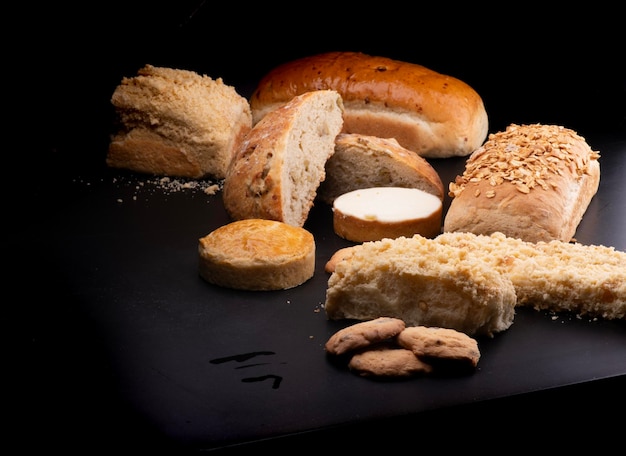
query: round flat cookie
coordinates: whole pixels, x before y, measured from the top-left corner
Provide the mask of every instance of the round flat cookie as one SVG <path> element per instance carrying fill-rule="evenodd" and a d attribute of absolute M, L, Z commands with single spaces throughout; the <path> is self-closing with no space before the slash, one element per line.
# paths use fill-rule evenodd
<path fill-rule="evenodd" d="M 405 328 L 405 324 L 403 320 L 397 318 L 385 317 L 380 317 L 372 320 L 360 322 L 338 331 L 329 338 L 325 345 L 326 351 L 330 354 L 337 355 L 341 355 L 358 349 L 362 349 L 387 340 L 397 335 Z"/>
<path fill-rule="evenodd" d="M 261 219 L 246 219 L 230 223 L 219 228 L 199 240 L 199 275 L 212 284 L 230 288 L 246 290 L 276 290 L 292 288 L 305 282 L 314 275 L 315 265 L 315 243 L 313 235 L 305 229 L 277 221 Z"/>
<path fill-rule="evenodd" d="M 475 367 L 480 357 L 480 353 L 476 339 L 473 338 L 462 332 L 447 328 L 419 326 L 412 326 L 404 329 L 397 337 L 398 344 L 402 347 L 410 350 L 418 357 L 427 361 L 434 360 L 445 360 L 457 362 Z"/>
<path fill-rule="evenodd" d="M 349 369 L 362 376 L 383 377 L 408 377 L 420 374 L 427 374 L 433 371 L 432 366 L 418 358 L 411 350 L 402 348 L 382 348 L 364 351 L 353 355 L 348 364 Z"/>

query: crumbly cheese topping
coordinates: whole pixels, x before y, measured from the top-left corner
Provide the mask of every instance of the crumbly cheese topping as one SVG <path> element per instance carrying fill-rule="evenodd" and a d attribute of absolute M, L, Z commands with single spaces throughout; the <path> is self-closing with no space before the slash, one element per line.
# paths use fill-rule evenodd
<path fill-rule="evenodd" d="M 462 177 L 458 176 L 449 186 L 449 197 L 460 196 L 467 184 L 487 180 L 492 188 L 484 194 L 490 199 L 495 196 L 497 186 L 507 182 L 515 186 L 518 191 L 526 194 L 538 185 L 546 191 L 559 185 L 550 178 L 562 174 L 567 170 L 573 175 L 579 177 L 588 172 L 588 166 L 591 161 L 599 158 L 599 153 L 586 146 L 588 153 L 582 154 L 577 150 L 581 144 L 585 145 L 585 139 L 572 130 L 556 125 L 522 125 L 510 124 L 505 131 L 489 135 L 488 140 L 469 157 Z M 480 196 L 481 191 L 477 189 L 474 196 Z"/>

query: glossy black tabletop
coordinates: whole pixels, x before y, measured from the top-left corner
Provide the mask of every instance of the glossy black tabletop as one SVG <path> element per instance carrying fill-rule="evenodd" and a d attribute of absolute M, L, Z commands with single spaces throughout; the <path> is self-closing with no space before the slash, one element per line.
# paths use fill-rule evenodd
<path fill-rule="evenodd" d="M 356 50 L 413 61 L 467 81 L 484 97 L 492 133 L 511 123 L 558 123 L 578 131 L 601 156 L 601 184 L 576 233 L 578 242 L 626 249 L 626 161 L 625 77 L 616 74 L 614 61 L 604 62 L 591 50 L 579 57 L 596 71 L 566 71 L 568 61 L 579 52 L 552 36 L 565 63 L 542 47 L 510 44 L 524 59 L 510 57 L 488 64 L 495 51 L 486 34 L 473 40 L 475 55 L 463 48 L 396 46 L 413 34 L 387 26 L 385 40 L 334 33 L 322 41 L 304 40 L 314 29 L 289 26 L 290 33 L 303 39 L 300 51 L 281 51 L 277 29 L 268 30 L 271 45 L 259 46 L 249 15 L 243 32 L 251 51 L 211 50 L 217 43 L 206 12 L 201 27 L 190 14 L 143 22 L 138 11 L 124 19 L 108 11 L 110 42 L 87 53 L 79 53 L 78 37 L 94 38 L 100 31 L 81 26 L 82 35 L 53 39 L 43 47 L 60 62 L 44 87 L 34 84 L 32 92 L 39 100 L 41 130 L 15 154 L 19 166 L 11 166 L 8 230 L 2 245 L 3 258 L 11 266 L 5 275 L 7 295 L 19 310 L 18 327 L 28 354 L 21 358 L 19 398 L 28 403 L 26 419 L 14 420 L 25 434 L 21 444 L 41 450 L 64 449 L 85 454 L 131 450 L 141 454 L 186 451 L 327 450 L 333 441 L 354 452 L 387 447 L 400 441 L 420 441 L 423 449 L 436 439 L 437 448 L 460 449 L 481 447 L 496 451 L 484 433 L 507 432 L 511 445 L 535 448 L 538 437 L 552 436 L 562 448 L 578 448 L 575 438 L 579 433 L 600 448 L 619 434 L 603 432 L 620 422 L 607 418 L 606 409 L 622 410 L 626 403 L 626 321 L 604 321 L 519 308 L 512 327 L 492 338 L 478 339 L 482 358 L 472 375 L 381 381 L 361 378 L 326 357 L 322 346 L 331 334 L 349 322 L 327 320 L 323 306 L 328 275 L 323 266 L 334 250 L 350 244 L 333 233 L 330 207 L 317 202 L 305 226 L 316 240 L 316 270 L 312 279 L 294 289 L 269 292 L 245 292 L 215 287 L 202 280 L 197 273 L 197 240 L 228 221 L 219 192 L 212 196 L 193 188 L 173 190 L 148 176 L 108 169 L 103 161 L 114 118 L 109 100 L 115 85 L 146 63 L 189 69 L 224 79 L 247 97 L 260 76 L 278 62 L 319 51 Z M 463 169 L 465 158 L 430 160 L 446 185 Z M 156 23 L 161 28 L 150 44 L 138 38 L 149 35 Z M 501 26 L 500 37 L 513 37 Z M 196 2 L 183 2 L 190 11 Z M 123 46 L 131 37 L 135 46 Z"/>

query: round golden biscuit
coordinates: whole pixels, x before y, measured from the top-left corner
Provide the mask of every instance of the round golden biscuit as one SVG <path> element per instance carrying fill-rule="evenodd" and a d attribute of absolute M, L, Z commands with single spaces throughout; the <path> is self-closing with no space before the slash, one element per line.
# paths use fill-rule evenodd
<path fill-rule="evenodd" d="M 305 282 L 313 276 L 315 268 L 315 243 L 313 235 L 306 229 L 271 220 L 259 219 L 246 219 L 229 223 L 219 228 L 199 240 L 199 275 L 209 283 L 229 288 L 247 290 L 276 290 L 292 288 Z"/>

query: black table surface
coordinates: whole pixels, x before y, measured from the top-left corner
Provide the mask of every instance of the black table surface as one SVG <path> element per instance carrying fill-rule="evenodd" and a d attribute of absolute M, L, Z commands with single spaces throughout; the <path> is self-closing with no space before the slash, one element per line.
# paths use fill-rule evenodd
<path fill-rule="evenodd" d="M 113 130 L 110 97 L 119 81 L 147 63 L 193 70 L 231 83 L 246 97 L 260 76 L 281 61 L 322 51 L 353 50 L 416 62 L 466 81 L 484 98 L 492 133 L 511 123 L 556 123 L 575 129 L 601 154 L 601 184 L 576 233 L 578 242 L 626 249 L 626 84 L 621 68 L 623 41 L 620 14 L 601 10 L 602 21 L 585 8 L 578 17 L 536 15 L 532 8 L 485 22 L 449 14 L 446 4 L 428 13 L 429 23 L 462 36 L 455 45 L 419 28 L 425 17 L 400 17 L 391 4 L 374 14 L 368 10 L 349 24 L 370 24 L 368 31 L 349 33 L 323 9 L 310 13 L 312 21 L 292 20 L 259 29 L 257 15 L 268 13 L 265 3 L 242 12 L 236 3 L 217 13 L 229 33 L 216 26 L 215 12 L 209 2 L 185 1 L 159 9 L 144 1 L 98 3 L 78 20 L 70 7 L 51 2 L 14 16 L 39 38 L 27 58 L 14 63 L 25 90 L 8 92 L 19 96 L 21 109 L 10 118 L 26 130 L 4 155 L 17 161 L 6 166 L 3 254 L 6 307 L 18 317 L 5 320 L 5 328 L 16 329 L 26 353 L 8 374 L 20 384 L 6 393 L 19 404 L 11 419 L 19 445 L 36 450 L 74 450 L 81 454 L 128 451 L 135 453 L 285 450 L 389 450 L 410 441 L 416 451 L 445 449 L 499 451 L 494 434 L 506 436 L 506 449 L 513 448 L 602 449 L 621 439 L 622 421 L 612 416 L 626 407 L 626 321 L 594 320 L 521 308 L 508 331 L 479 341 L 481 359 L 472 375 L 385 381 L 360 378 L 326 357 L 322 346 L 331 334 L 349 322 L 327 320 L 323 307 L 328 276 L 323 265 L 335 250 L 350 244 L 333 233 L 330 207 L 316 203 L 305 226 L 314 234 L 317 248 L 315 277 L 295 289 L 272 292 L 242 292 L 211 286 L 197 275 L 197 240 L 228 221 L 219 193 L 212 196 L 191 188 L 173 192 L 148 176 L 108 169 L 104 163 L 109 131 Z M 465 158 L 430 160 L 446 185 L 463 169 Z"/>
<path fill-rule="evenodd" d="M 389 382 L 361 378 L 326 357 L 323 346 L 332 333 L 352 322 L 327 320 L 323 306 L 328 276 L 323 265 L 333 252 L 350 243 L 333 234 L 331 207 L 317 202 L 304 226 L 314 234 L 316 243 L 316 269 L 313 279 L 289 291 L 245 292 L 216 287 L 203 281 L 197 273 L 197 239 L 229 221 L 222 204 L 220 192 L 211 196 L 191 188 L 173 192 L 150 177 L 98 167 L 87 172 L 62 173 L 33 186 L 28 221 L 4 249 L 25 276 L 38 279 L 22 286 L 21 293 L 29 304 L 32 345 L 32 389 L 38 427 L 54 442 L 62 442 L 78 429 L 81 436 L 104 445 L 125 438 L 148 449 L 160 445 L 189 449 L 239 448 L 257 442 L 286 442 L 286 437 L 341 429 L 342 434 L 360 426 L 381 426 L 381 422 L 403 419 L 405 424 L 445 410 L 464 410 L 468 407 L 504 407 L 498 400 L 519 397 L 537 401 L 542 392 L 562 392 L 577 386 L 592 388 L 595 399 L 607 389 L 622 390 L 626 373 L 626 321 L 605 321 L 519 308 L 512 327 L 494 337 L 479 339 L 481 358 L 476 372 L 467 376 L 423 378 Z M 626 251 L 626 201 L 626 139 L 598 139 L 592 146 L 601 153 L 601 184 L 575 235 L 579 242 L 609 245 Z M 463 170 L 465 158 L 430 160 L 446 183 Z M 624 405 L 623 393 L 614 399 Z"/>

